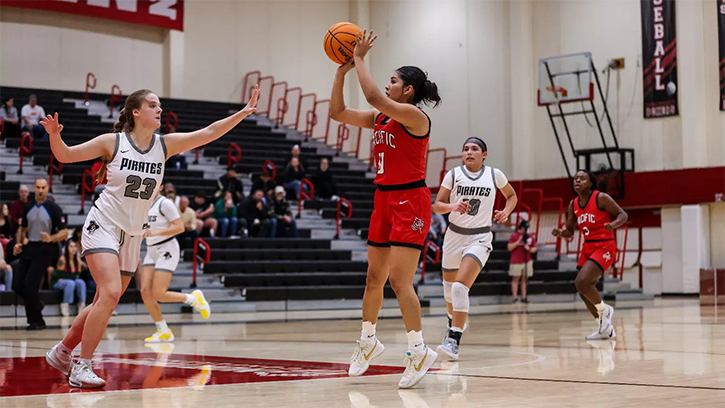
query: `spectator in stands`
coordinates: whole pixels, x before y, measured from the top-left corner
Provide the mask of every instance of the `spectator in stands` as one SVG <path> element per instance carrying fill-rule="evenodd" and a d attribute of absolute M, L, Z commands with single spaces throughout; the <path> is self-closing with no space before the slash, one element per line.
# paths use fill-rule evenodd
<path fill-rule="evenodd" d="M 270 215 L 272 220 L 272 224 L 270 233 L 272 238 L 285 235 L 284 232 L 289 228 L 291 238 L 299 238 L 298 229 L 289 204 L 286 199 L 286 190 L 281 186 L 275 187 L 275 198 L 270 208 Z"/>
<path fill-rule="evenodd" d="M 179 153 L 167 159 L 166 166 L 167 169 L 175 169 L 186 170 L 188 167 L 184 153 Z M 177 131 L 176 127 L 172 124 L 170 124 L 167 134 L 174 133 Z"/>
<path fill-rule="evenodd" d="M 42 125 L 39 124 L 40 119 L 46 116 L 44 109 L 39 105 L 37 105 L 37 97 L 35 94 L 31 94 L 29 98 L 29 103 L 22 107 L 21 112 L 23 119 L 23 129 L 30 132 L 34 139 L 42 140 L 48 138 L 48 135 Z"/>
<path fill-rule="evenodd" d="M 13 251 L 16 256 L 20 255 L 20 264 L 14 275 L 13 289 L 17 295 L 24 299 L 27 319 L 29 325 L 28 330 L 43 330 L 46 326 L 42 314 L 43 305 L 40 300 L 38 291 L 47 269 L 52 264 L 53 246 L 66 239 L 68 234 L 61 208 L 53 202 L 47 199 L 48 183 L 46 179 L 38 178 L 35 184 L 35 202 L 26 203 Z"/>
<path fill-rule="evenodd" d="M 189 198 L 183 195 L 179 200 L 179 206 L 178 206 L 181 219 L 184 226 L 184 231 L 176 237 L 182 244 L 187 237 L 193 240 L 198 237 L 197 226 L 197 220 L 195 212 L 189 206 Z"/>
<path fill-rule="evenodd" d="M 194 201 L 190 206 L 195 210 L 197 221 L 197 233 L 201 236 L 205 229 L 209 232 L 209 236 L 213 237 L 218 225 L 217 220 L 212 217 L 214 210 L 214 206 L 207 198 L 206 194 L 203 190 L 199 190 L 195 196 Z"/>
<path fill-rule="evenodd" d="M 254 177 L 252 186 L 251 191 L 262 190 L 265 196 L 271 200 L 276 186 L 277 185 L 273 177 L 273 173 L 274 169 L 272 164 L 267 164 L 263 169 L 261 175 Z"/>
<path fill-rule="evenodd" d="M 433 211 L 432 216 L 430 227 L 428 235 L 428 240 L 432 241 L 440 248 L 442 248 L 443 242 L 443 238 L 445 234 L 447 227 L 447 223 L 444 216 Z"/>
<path fill-rule="evenodd" d="M 177 196 L 175 186 L 171 183 L 169 182 L 164 185 L 163 191 L 162 189 L 161 194 L 173 202 L 177 207 L 179 206 L 180 198 L 181 197 Z"/>
<path fill-rule="evenodd" d="M 295 198 L 299 197 L 301 182 L 302 179 L 305 178 L 305 169 L 297 157 L 293 157 L 290 162 L 287 166 L 285 170 L 285 186 L 286 188 L 294 190 Z M 306 185 L 304 189 L 307 193 L 307 189 Z M 275 189 L 275 195 L 277 190 Z"/>
<path fill-rule="evenodd" d="M 232 199 L 235 204 L 239 204 L 243 197 L 243 188 L 241 180 L 238 177 L 236 170 L 233 166 L 228 166 L 226 175 L 220 177 L 218 181 L 218 185 L 220 190 L 222 194 L 226 192 L 232 193 Z"/>
<path fill-rule="evenodd" d="M 18 192 L 18 199 L 12 202 L 9 208 L 9 212 L 11 219 L 16 226 L 19 226 L 21 222 L 23 213 L 25 207 L 28 202 L 29 194 L 29 188 L 25 185 L 20 185 Z"/>
<path fill-rule="evenodd" d="M 4 243 L 0 242 L 0 292 L 8 290 L 12 287 L 13 274 L 13 270 L 11 265 L 5 261 L 5 249 L 7 242 Z"/>
<path fill-rule="evenodd" d="M 237 232 L 238 230 L 238 226 L 237 209 L 234 203 L 232 192 L 226 191 L 223 197 L 218 200 L 215 206 L 214 216 L 219 224 L 218 236 L 224 238 L 228 237 L 233 238 L 238 238 Z"/>
<path fill-rule="evenodd" d="M 13 107 L 14 101 L 12 97 L 4 97 L 2 103 L 4 104 L 0 108 L 0 118 L 3 122 L 2 139 L 10 138 L 20 138 L 20 129 L 19 118 L 17 108 Z"/>
<path fill-rule="evenodd" d="M 64 255 L 59 258 L 57 265 L 52 274 L 52 288 L 63 292 L 63 297 L 60 307 L 62 316 L 69 316 L 69 306 L 73 301 L 75 292 L 78 309 L 78 313 L 86 307 L 86 283 L 81 277 L 82 270 L 88 268 L 82 261 L 78 249 L 78 245 L 73 241 L 69 241 L 66 246 Z"/>
<path fill-rule="evenodd" d="M 250 195 L 249 199 L 243 201 L 240 207 L 240 215 L 245 219 L 248 226 L 248 236 L 253 237 L 266 237 L 271 235 L 272 223 L 267 202 L 263 191 L 258 189 Z"/>
<path fill-rule="evenodd" d="M 299 145 L 295 144 L 292 148 L 291 151 L 290 162 L 291 162 L 293 158 L 297 158 L 303 167 L 306 168 L 307 164 L 305 160 L 301 157 L 301 150 Z"/>
<path fill-rule="evenodd" d="M 0 239 L 10 239 L 14 238 L 18 227 L 13 221 L 9 214 L 9 208 L 7 204 L 2 203 L 0 206 Z"/>
<path fill-rule="evenodd" d="M 331 171 L 329 171 L 329 160 L 326 158 L 322 158 L 318 169 L 314 173 L 311 180 L 315 188 L 315 196 L 322 199 L 336 199 L 336 185 Z"/>
<path fill-rule="evenodd" d="M 510 236 L 508 244 L 508 249 L 511 253 L 509 275 L 513 277 L 512 286 L 513 303 L 528 303 L 527 294 L 527 281 L 533 274 L 533 263 L 532 256 L 537 250 L 536 241 L 534 237 L 528 235 L 527 231 L 529 227 L 528 221 L 523 220 L 519 223 L 517 231 Z M 518 297 L 518 286 L 520 280 L 521 282 L 521 298 Z"/>

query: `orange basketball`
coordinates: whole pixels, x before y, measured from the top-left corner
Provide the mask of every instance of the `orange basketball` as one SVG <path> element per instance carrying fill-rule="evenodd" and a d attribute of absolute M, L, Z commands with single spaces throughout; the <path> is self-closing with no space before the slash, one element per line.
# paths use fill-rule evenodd
<path fill-rule="evenodd" d="M 332 26 L 325 35 L 324 40 L 324 48 L 327 55 L 331 60 L 339 64 L 343 64 L 351 59 L 356 45 L 358 36 L 362 35 L 362 30 L 353 23 L 346 22 L 342 22 Z"/>

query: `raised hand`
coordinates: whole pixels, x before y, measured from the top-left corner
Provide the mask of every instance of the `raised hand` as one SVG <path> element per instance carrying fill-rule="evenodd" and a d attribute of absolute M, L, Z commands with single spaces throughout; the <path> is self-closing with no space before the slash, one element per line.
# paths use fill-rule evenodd
<path fill-rule="evenodd" d="M 374 41 L 377 39 L 377 35 L 374 35 L 374 31 L 372 30 L 368 33 L 366 29 L 361 36 L 363 37 L 358 37 L 357 43 L 354 52 L 354 57 L 364 58 L 367 53 L 373 46 Z"/>
<path fill-rule="evenodd" d="M 52 136 L 59 135 L 63 129 L 63 125 L 59 123 L 57 111 L 54 116 L 48 115 L 40 120 L 40 124 L 44 127 L 47 133 Z"/>
<path fill-rule="evenodd" d="M 337 72 L 342 74 L 343 75 L 347 74 L 350 71 L 355 68 L 354 58 L 349 59 L 346 63 L 342 64 L 338 67 Z"/>
<path fill-rule="evenodd" d="M 246 113 L 248 115 L 253 113 L 256 112 L 256 109 L 259 96 L 259 85 L 257 84 L 254 89 L 248 103 L 247 103 L 245 107 L 242 111 Z"/>

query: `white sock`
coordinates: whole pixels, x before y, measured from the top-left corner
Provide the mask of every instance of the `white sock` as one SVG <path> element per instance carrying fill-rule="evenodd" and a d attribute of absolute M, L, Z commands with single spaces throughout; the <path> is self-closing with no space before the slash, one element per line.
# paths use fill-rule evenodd
<path fill-rule="evenodd" d="M 448 318 L 451 319 L 453 318 L 452 314 L 448 313 L 447 314 Z"/>
<path fill-rule="evenodd" d="M 415 351 L 417 352 L 422 351 L 425 345 L 422 334 L 422 331 L 414 331 L 412 330 L 408 332 L 407 331 L 408 345 L 409 350 Z"/>
<path fill-rule="evenodd" d="M 605 305 L 604 301 L 599 302 L 601 303 L 595 305 L 596 308 L 598 312 L 601 312 L 605 310 L 606 304 Z"/>
<path fill-rule="evenodd" d="M 190 294 L 185 294 L 186 298 L 187 299 L 183 302 L 186 304 L 192 306 L 196 301 L 198 299 L 194 296 Z"/>
<path fill-rule="evenodd" d="M 82 363 L 90 365 L 92 364 L 91 361 L 91 359 L 88 359 L 78 358 L 78 363 Z"/>
<path fill-rule="evenodd" d="M 166 320 L 162 320 L 160 321 L 155 323 L 157 330 L 158 331 L 162 333 L 166 333 L 170 331 L 166 322 L 164 321 Z"/>
<path fill-rule="evenodd" d="M 361 338 L 362 342 L 367 344 L 374 343 L 376 331 L 376 325 L 368 321 L 363 321 L 362 325 Z"/>
<path fill-rule="evenodd" d="M 463 331 L 463 329 L 458 327 L 452 326 L 451 329 L 452 331 L 462 333 Z"/>
<path fill-rule="evenodd" d="M 59 342 L 56 349 L 66 354 L 72 354 L 72 352 L 73 350 L 64 345 L 62 341 L 60 342 Z"/>

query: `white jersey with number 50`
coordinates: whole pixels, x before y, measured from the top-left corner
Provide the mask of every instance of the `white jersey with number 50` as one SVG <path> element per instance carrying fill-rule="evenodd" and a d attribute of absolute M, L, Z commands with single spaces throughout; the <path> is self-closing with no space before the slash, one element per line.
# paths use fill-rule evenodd
<path fill-rule="evenodd" d="M 496 193 L 496 189 L 501 189 L 509 183 L 506 177 L 500 170 L 485 165 L 478 173 L 470 173 L 464 165 L 452 169 L 446 175 L 441 185 L 445 188 L 450 190 L 449 203 L 457 203 L 464 201 L 468 201 L 470 205 L 470 210 L 468 214 L 462 214 L 458 212 L 451 212 L 449 216 L 450 223 L 462 228 L 472 229 L 491 226 Z"/>
<path fill-rule="evenodd" d="M 152 204 L 156 192 L 162 185 L 166 155 L 166 147 L 162 136 L 154 134 L 147 150 L 142 150 L 137 147 L 127 132 L 116 133 L 116 146 L 112 158 L 107 165 L 107 177 L 108 181 L 105 188 L 97 200 L 95 205 L 103 215 L 128 234 L 134 236 L 143 234 L 144 229 L 148 228 L 147 215 Z"/>

